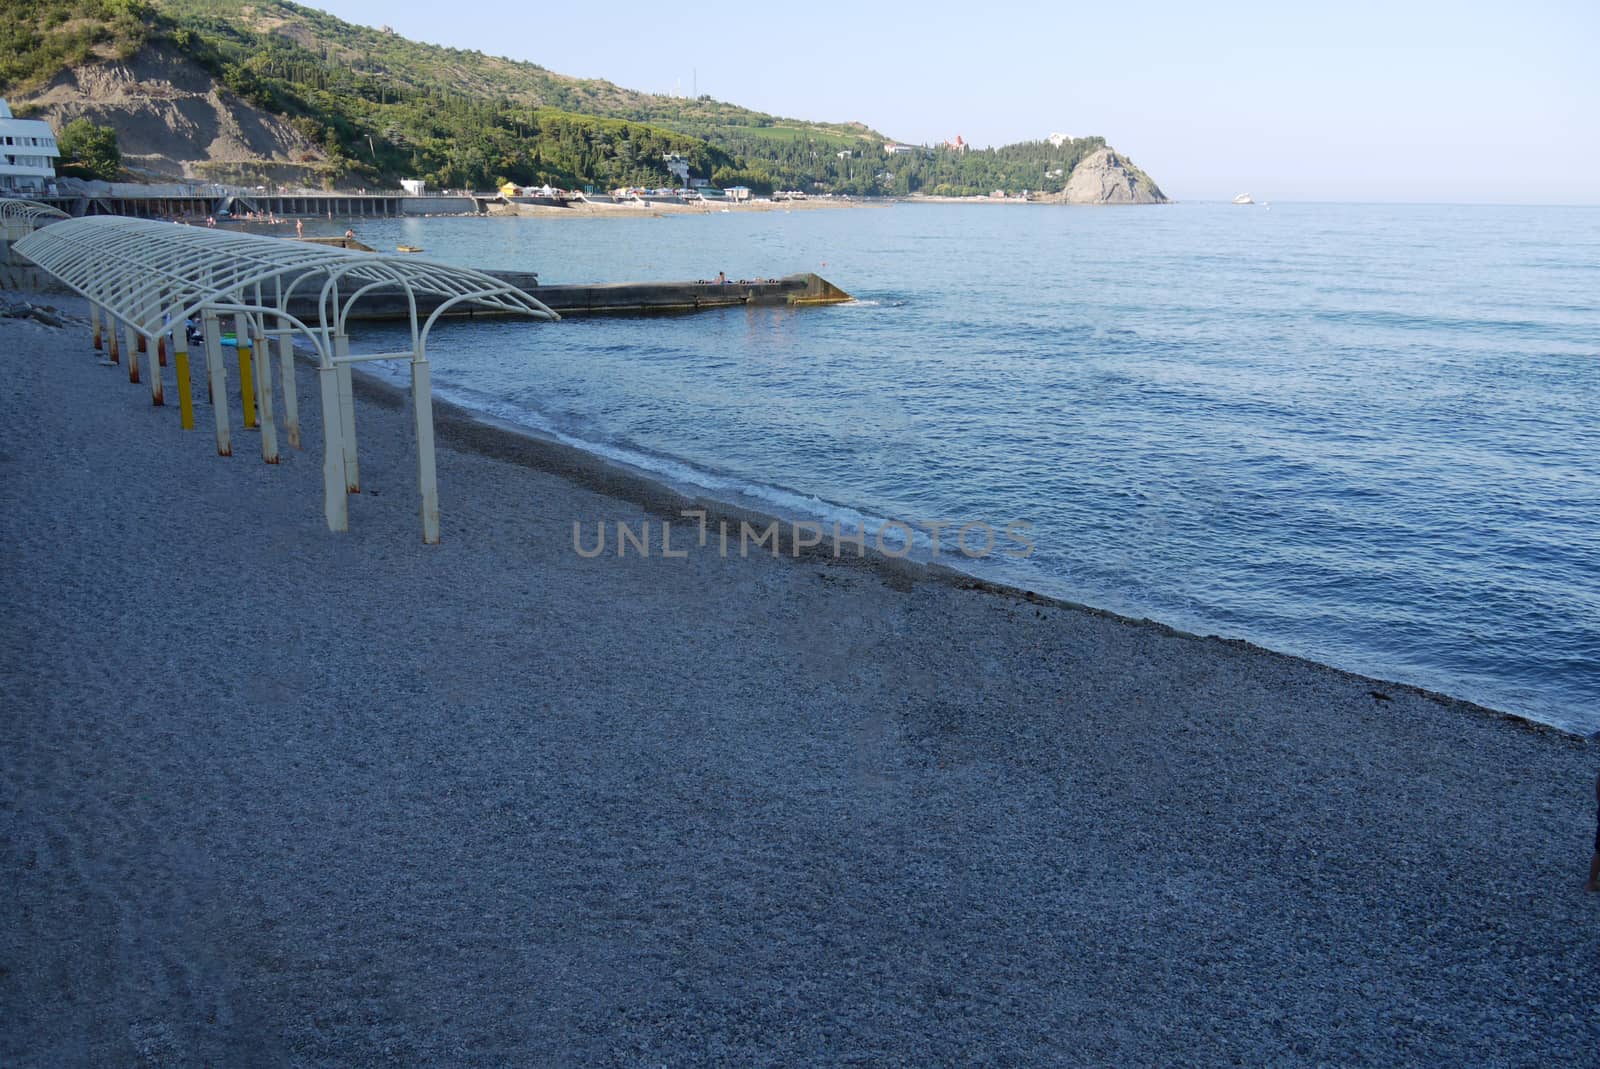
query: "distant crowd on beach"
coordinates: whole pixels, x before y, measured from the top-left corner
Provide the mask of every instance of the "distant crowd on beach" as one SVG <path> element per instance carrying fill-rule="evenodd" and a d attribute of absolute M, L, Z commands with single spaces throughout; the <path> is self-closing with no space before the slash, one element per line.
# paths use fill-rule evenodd
<path fill-rule="evenodd" d="M 271 212 L 256 212 L 252 211 L 229 217 L 233 221 L 269 225 L 285 225 L 291 220 L 287 217 L 280 217 Z M 173 223 L 180 225 L 197 225 L 196 221 L 188 215 L 175 215 L 168 217 Z M 217 219 L 214 214 L 205 216 L 204 225 L 210 228 L 217 227 Z M 297 233 L 303 229 L 303 221 L 295 218 Z"/>
<path fill-rule="evenodd" d="M 292 220 L 288 217 L 280 217 L 270 212 L 249 212 L 231 217 L 227 221 L 271 226 L 285 225 Z M 198 221 L 187 216 L 172 216 L 169 220 L 177 225 L 190 226 L 202 224 Z M 297 238 L 304 238 L 304 218 L 292 218 Z M 204 227 L 215 228 L 219 225 L 216 215 L 207 215 L 203 221 Z M 342 235 L 347 240 L 354 240 L 357 236 L 353 228 L 347 228 Z"/>

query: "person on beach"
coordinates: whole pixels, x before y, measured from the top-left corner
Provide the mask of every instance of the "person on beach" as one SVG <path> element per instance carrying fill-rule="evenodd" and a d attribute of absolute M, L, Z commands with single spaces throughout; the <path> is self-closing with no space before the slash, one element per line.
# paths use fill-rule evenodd
<path fill-rule="evenodd" d="M 296 233 L 298 238 L 303 236 L 303 219 L 296 219 Z"/>
<path fill-rule="evenodd" d="M 726 284 L 728 281 L 724 272 L 719 271 L 719 273 L 715 281 L 718 284 Z"/>

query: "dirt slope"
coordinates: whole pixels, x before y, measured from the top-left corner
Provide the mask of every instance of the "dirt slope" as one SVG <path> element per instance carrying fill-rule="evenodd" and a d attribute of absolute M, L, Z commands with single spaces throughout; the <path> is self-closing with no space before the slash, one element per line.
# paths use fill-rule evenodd
<path fill-rule="evenodd" d="M 179 54 L 159 47 L 146 47 L 130 61 L 89 65 L 66 70 L 36 94 L 21 96 L 12 103 L 36 107 L 35 116 L 49 120 L 57 130 L 81 116 L 116 128 L 125 166 L 136 175 L 156 179 L 269 178 L 308 181 L 325 157 L 318 146 L 295 131 L 285 120 L 259 111 L 214 83 L 208 72 Z"/>

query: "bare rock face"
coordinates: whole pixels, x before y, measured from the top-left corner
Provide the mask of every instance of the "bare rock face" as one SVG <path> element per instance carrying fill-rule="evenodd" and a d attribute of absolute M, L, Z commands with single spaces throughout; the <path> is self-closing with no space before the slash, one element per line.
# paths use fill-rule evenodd
<path fill-rule="evenodd" d="M 19 101 L 33 106 L 58 130 L 82 116 L 116 129 L 125 167 L 143 177 L 170 180 L 210 178 L 221 171 L 247 169 L 263 173 L 310 172 L 325 159 L 322 151 L 282 119 L 260 111 L 216 84 L 207 72 L 182 55 L 159 47 L 147 47 L 130 61 L 93 64 L 64 71 L 37 94 Z"/>
<path fill-rule="evenodd" d="M 1102 148 L 1081 160 L 1071 173 L 1059 200 L 1068 204 L 1146 204 L 1165 203 L 1167 198 L 1149 176 L 1111 148 Z"/>

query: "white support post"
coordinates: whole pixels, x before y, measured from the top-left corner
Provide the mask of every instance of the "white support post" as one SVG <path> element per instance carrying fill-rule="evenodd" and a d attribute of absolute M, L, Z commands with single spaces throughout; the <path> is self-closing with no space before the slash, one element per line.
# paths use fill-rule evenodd
<path fill-rule="evenodd" d="M 155 405 L 166 405 L 166 395 L 162 388 L 162 369 L 157 362 L 157 353 L 161 346 L 156 342 L 144 347 L 144 365 L 150 374 L 150 404 Z"/>
<path fill-rule="evenodd" d="M 428 361 L 424 358 L 411 361 L 412 395 L 415 421 L 420 512 L 424 544 L 437 544 L 440 540 L 440 521 L 431 397 L 431 376 Z"/>
<path fill-rule="evenodd" d="M 140 381 L 139 356 L 138 343 L 139 337 L 135 332 L 131 325 L 125 324 L 123 333 L 124 345 L 130 383 L 137 385 Z"/>
<path fill-rule="evenodd" d="M 202 325 L 212 406 L 215 418 L 217 450 L 219 456 L 228 456 L 232 455 L 225 367 L 223 359 L 221 340 L 221 325 L 215 312 L 207 309 L 202 312 Z"/>
<path fill-rule="evenodd" d="M 350 365 L 346 363 L 336 364 L 343 459 L 343 466 L 346 490 L 351 493 L 360 493 L 360 481 L 355 416 L 353 402 L 353 383 Z M 349 352 L 349 340 L 347 335 L 341 333 L 334 336 L 334 352 L 336 357 L 347 357 Z"/>
<path fill-rule="evenodd" d="M 91 321 L 93 336 L 93 346 L 96 351 L 101 351 L 103 347 L 102 327 L 101 323 L 100 306 L 91 300 L 90 305 Z"/>
<path fill-rule="evenodd" d="M 348 501 L 345 481 L 338 382 L 337 371 L 332 367 L 321 367 L 318 371 L 321 400 L 324 447 L 323 470 L 325 516 L 328 528 L 332 531 L 348 531 Z"/>
<path fill-rule="evenodd" d="M 164 333 L 157 336 L 156 342 L 147 347 L 146 369 L 150 376 L 151 402 L 153 406 L 164 406 L 164 384 L 161 369 L 164 363 L 159 356 L 164 350 Z"/>
<path fill-rule="evenodd" d="M 299 449 L 301 444 L 294 359 L 293 336 L 287 331 L 278 338 L 285 419 L 285 429 L 289 444 L 292 448 Z"/>
<path fill-rule="evenodd" d="M 280 461 L 273 407 L 272 363 L 270 346 L 266 338 L 264 328 L 255 316 L 250 316 L 246 323 L 254 333 L 254 352 L 260 354 L 257 366 L 256 384 L 263 460 L 269 464 L 276 464 Z"/>

